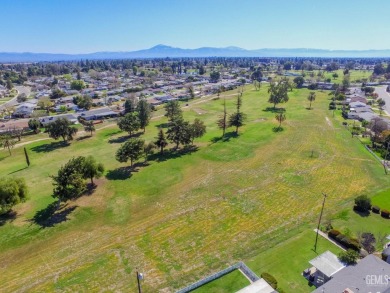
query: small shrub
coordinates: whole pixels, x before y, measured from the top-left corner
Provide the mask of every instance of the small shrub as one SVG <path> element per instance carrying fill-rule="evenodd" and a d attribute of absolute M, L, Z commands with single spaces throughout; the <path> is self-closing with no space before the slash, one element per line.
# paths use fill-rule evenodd
<path fill-rule="evenodd" d="M 372 206 L 371 210 L 372 210 L 373 213 L 379 214 L 380 210 L 381 209 L 377 206 Z"/>
<path fill-rule="evenodd" d="M 384 209 L 384 210 L 381 211 L 381 215 L 383 218 L 387 218 L 387 220 L 390 216 L 390 211 Z"/>
<path fill-rule="evenodd" d="M 344 263 L 348 265 L 352 265 L 357 263 L 357 260 L 359 256 L 359 254 L 355 251 L 351 249 L 349 249 L 346 251 L 340 252 L 338 256 L 339 260 Z"/>
<path fill-rule="evenodd" d="M 356 251 L 360 251 L 360 247 L 361 247 L 357 239 L 352 239 L 350 238 L 348 242 L 347 247 Z"/>
<path fill-rule="evenodd" d="M 328 236 L 333 239 L 335 239 L 340 233 L 341 235 L 341 232 L 335 229 L 331 229 L 328 233 Z"/>
<path fill-rule="evenodd" d="M 261 274 L 261 278 L 262 278 L 274 289 L 278 288 L 277 287 L 277 280 L 273 276 L 268 273 L 265 272 Z"/>
<path fill-rule="evenodd" d="M 349 124 L 346 122 L 342 122 L 342 125 L 347 126 Z"/>

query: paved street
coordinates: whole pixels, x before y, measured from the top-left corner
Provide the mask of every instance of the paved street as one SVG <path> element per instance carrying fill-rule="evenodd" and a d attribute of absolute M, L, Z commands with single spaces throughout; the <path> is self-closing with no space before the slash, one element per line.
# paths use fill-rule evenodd
<path fill-rule="evenodd" d="M 376 87 L 375 90 L 375 91 L 378 95 L 378 98 L 382 98 L 386 103 L 384 107 L 385 111 L 390 114 L 390 94 L 386 91 L 387 85 L 383 85 L 385 86 Z"/>
<path fill-rule="evenodd" d="M 18 93 L 14 98 L 7 102 L 1 105 L 0 106 L 0 110 L 7 107 L 14 106 L 17 104 L 17 100 L 16 100 L 18 95 L 24 93 L 25 93 L 27 97 L 29 96 L 31 92 L 31 88 L 30 87 L 22 86 L 15 86 L 15 88 L 18 92 Z"/>

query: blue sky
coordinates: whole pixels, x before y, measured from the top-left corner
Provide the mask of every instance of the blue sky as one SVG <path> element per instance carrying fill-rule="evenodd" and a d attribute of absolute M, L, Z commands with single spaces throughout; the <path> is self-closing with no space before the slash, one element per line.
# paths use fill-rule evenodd
<path fill-rule="evenodd" d="M 158 44 L 163 44 L 185 48 L 237 46 L 248 49 L 273 48 L 310 48 L 333 49 L 390 49 L 390 0 L 329 0 L 325 1 L 311 0 L 140 0 L 0 0 L 0 52 L 28 52 L 81 53 L 101 51 L 128 51 L 148 48 Z"/>

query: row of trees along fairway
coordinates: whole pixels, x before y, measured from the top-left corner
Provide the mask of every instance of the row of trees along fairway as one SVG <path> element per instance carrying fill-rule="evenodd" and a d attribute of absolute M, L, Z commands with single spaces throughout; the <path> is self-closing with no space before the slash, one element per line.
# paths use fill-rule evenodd
<path fill-rule="evenodd" d="M 187 146 L 193 143 L 195 138 L 203 136 L 206 132 L 206 127 L 200 119 L 195 119 L 193 123 L 184 120 L 179 101 L 171 101 L 165 104 L 166 116 L 169 121 L 166 132 L 160 127 L 157 137 L 153 142 L 146 143 L 143 139 L 131 137 L 123 144 L 119 148 L 116 153 L 116 159 L 120 162 L 125 162 L 130 161 L 131 166 L 143 156 L 146 162 L 149 155 L 153 154 L 155 148 L 159 148 L 162 155 L 169 142 L 175 144 L 175 149 L 178 149 L 180 145 Z M 129 100 L 127 108 L 129 112 L 123 118 L 119 119 L 118 124 L 120 129 L 127 132 L 131 135 L 141 127 L 144 131 L 150 120 L 150 106 L 145 100 L 141 99 L 136 107 Z"/>
<path fill-rule="evenodd" d="M 124 104 L 125 110 L 125 116 L 118 120 L 118 125 L 121 130 L 127 132 L 131 135 L 135 132 L 141 129 L 145 132 L 146 128 L 149 124 L 151 117 L 151 112 L 152 112 L 150 104 L 146 100 L 142 98 L 137 102 L 133 99 L 127 99 Z"/>
<path fill-rule="evenodd" d="M 246 119 L 246 114 L 242 112 L 241 113 L 242 101 L 242 96 L 243 92 L 241 92 L 237 95 L 237 99 L 235 104 L 236 106 L 236 112 L 235 112 L 228 117 L 228 114 L 226 110 L 226 100 L 224 100 L 224 105 L 223 103 L 224 108 L 223 113 L 220 118 L 217 122 L 218 127 L 223 130 L 222 131 L 222 137 L 224 137 L 226 132 L 227 127 L 235 127 L 235 132 L 237 136 L 239 128 L 243 126 Z"/>

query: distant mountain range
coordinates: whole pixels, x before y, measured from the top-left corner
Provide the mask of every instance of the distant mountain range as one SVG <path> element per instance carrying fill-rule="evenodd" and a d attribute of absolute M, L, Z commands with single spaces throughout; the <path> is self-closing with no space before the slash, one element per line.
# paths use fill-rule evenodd
<path fill-rule="evenodd" d="M 122 59 L 139 58 L 192 57 L 314 57 L 367 58 L 379 58 L 390 57 L 390 49 L 384 50 L 331 50 L 298 48 L 294 49 L 266 49 L 248 50 L 241 48 L 232 46 L 223 48 L 205 47 L 194 49 L 185 49 L 162 45 L 158 45 L 148 49 L 125 52 L 100 52 L 85 54 L 69 54 L 35 53 L 22 53 L 0 52 L 0 62 L 4 63 L 9 62 L 27 62 L 50 61 L 65 61 L 85 59 Z"/>

